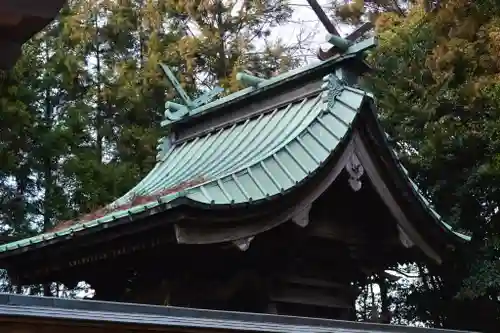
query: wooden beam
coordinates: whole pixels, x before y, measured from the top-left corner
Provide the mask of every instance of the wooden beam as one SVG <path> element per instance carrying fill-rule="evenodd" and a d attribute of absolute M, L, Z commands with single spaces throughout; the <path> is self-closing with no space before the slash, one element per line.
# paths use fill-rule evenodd
<path fill-rule="evenodd" d="M 324 291 L 318 290 L 310 290 L 303 288 L 287 288 L 279 291 L 271 292 L 270 299 L 275 302 L 286 303 L 309 305 L 323 307 L 347 309 L 354 307 L 347 300 L 339 296 L 325 295 Z"/>
<path fill-rule="evenodd" d="M 288 276 L 281 276 L 277 278 L 284 282 L 314 287 L 335 289 L 344 288 L 347 286 L 344 284 L 332 281 L 328 281 L 323 279 L 315 278 L 302 277 L 294 275 Z"/>
<path fill-rule="evenodd" d="M 376 191 L 393 216 L 397 221 L 400 227 L 414 244 L 415 243 L 423 252 L 437 263 L 441 264 L 443 260 L 440 255 L 431 244 L 429 240 L 425 239 L 423 235 L 417 231 L 414 222 L 408 214 L 399 204 L 394 194 L 393 194 L 384 180 L 381 173 L 377 167 L 376 161 L 373 157 L 374 154 L 364 142 L 362 138 L 363 134 L 359 132 L 355 132 L 353 136 L 353 141 L 355 145 L 355 150 L 357 155 Z"/>
<path fill-rule="evenodd" d="M 318 292 L 325 294 L 331 293 L 342 299 L 354 299 L 360 294 L 357 288 L 353 287 L 348 283 L 343 283 L 331 280 L 327 280 L 320 278 L 303 277 L 294 275 L 288 276 L 281 276 L 276 279 L 279 281 L 300 288 L 309 288 Z"/>
<path fill-rule="evenodd" d="M 310 225 L 309 232 L 311 236 L 315 237 L 328 239 L 338 241 L 349 244 L 361 244 L 366 243 L 367 237 L 363 235 L 363 230 L 360 228 L 356 228 L 352 226 L 341 225 L 332 220 L 328 221 L 324 220 L 319 221 L 314 219 Z"/>
<path fill-rule="evenodd" d="M 337 30 L 331 21 L 316 0 L 307 0 L 307 1 L 325 28 L 329 33 L 333 35 L 340 36 L 339 32 Z"/>
<path fill-rule="evenodd" d="M 313 220 L 310 224 L 308 231 L 310 236 L 339 242 L 348 245 L 367 245 L 374 243 L 374 235 L 368 235 L 364 229 L 362 223 L 351 223 L 348 225 L 338 223 L 333 220 Z M 386 246 L 394 246 L 392 245 L 400 246 L 400 242 L 399 238 L 386 235 L 382 234 L 382 235 L 375 239 L 378 244 Z"/>

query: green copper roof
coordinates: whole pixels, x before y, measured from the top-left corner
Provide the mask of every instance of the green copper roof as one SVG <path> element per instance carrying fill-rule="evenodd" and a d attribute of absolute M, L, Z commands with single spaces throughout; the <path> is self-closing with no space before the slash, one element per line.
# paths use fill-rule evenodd
<path fill-rule="evenodd" d="M 257 117 L 171 147 L 148 175 L 128 193 L 112 204 L 120 206 L 136 196 L 148 196 L 190 181 L 199 178 L 199 183 L 165 195 L 152 202 L 136 206 L 126 210 L 114 211 L 98 219 L 82 223 L 77 223 L 69 228 L 0 246 L 0 252 L 40 242 L 112 221 L 125 216 L 130 216 L 147 211 L 153 214 L 161 210 L 169 208 L 175 199 L 183 197 L 203 204 L 216 205 L 228 205 L 255 202 L 283 194 L 305 180 L 317 170 L 347 134 L 351 124 L 366 95 L 363 91 L 339 85 L 335 96 L 331 96 L 331 87 L 326 83 L 322 92 L 310 98 L 305 98 L 289 104 Z"/>
<path fill-rule="evenodd" d="M 305 179 L 321 165 L 336 147 L 345 135 L 365 94 L 361 91 L 345 87 L 339 94 L 331 108 L 325 103 L 323 94 L 294 102 L 252 119 L 242 122 L 170 148 L 166 154 L 150 174 L 128 193 L 143 196 L 159 192 L 194 179 L 207 179 L 203 183 L 185 190 L 184 196 L 195 201 L 208 204 L 222 205 L 255 202 L 287 191 Z"/>
<path fill-rule="evenodd" d="M 65 236 L 70 236 L 81 230 L 103 225 L 122 218 L 134 218 L 137 214 L 152 215 L 187 201 L 194 202 L 200 205 L 221 207 L 242 204 L 252 204 L 284 194 L 305 181 L 318 170 L 346 137 L 365 99 L 370 97 L 364 91 L 345 86 L 334 73 L 324 77 L 324 83 L 319 91 L 258 115 L 182 142 L 172 144 L 166 138 L 161 145 L 157 165 L 142 181 L 126 194 L 110 205 L 109 213 L 89 221 L 75 223 L 59 230 L 0 246 L 0 253 Z M 446 229 L 453 231 L 449 225 L 445 224 L 412 182 L 408 179 L 415 193 L 437 221 L 441 222 Z M 316 65 L 281 77 L 283 80 L 325 66 L 326 61 Z M 253 96 L 253 92 L 249 90 L 223 98 L 227 101 L 244 96 Z M 145 203 L 137 203 L 126 208 L 126 204 L 139 197 L 152 199 Z M 205 106 L 198 110 L 193 110 L 193 115 L 208 111 Z M 264 83 L 257 91 L 275 83 Z M 465 236 L 456 233 L 460 238 L 469 239 Z M 219 105 L 217 101 L 207 105 Z M 328 65 L 336 64 L 332 59 Z M 346 59 L 339 56 L 336 60 Z M 401 165 L 401 172 L 406 172 Z"/>
<path fill-rule="evenodd" d="M 249 87 L 236 92 L 214 101 L 190 110 L 180 119 L 167 119 L 162 122 L 162 125 L 167 126 L 178 121 L 182 122 L 187 119 L 192 119 L 210 113 L 215 112 L 222 107 L 239 100 L 248 99 L 265 91 L 288 82 L 299 76 L 303 76 L 307 74 L 316 72 L 322 68 L 331 68 L 345 60 L 356 57 L 376 45 L 376 39 L 373 37 L 350 46 L 345 52 L 325 61 L 313 63 L 309 65 L 293 70 L 262 81 L 255 87 Z"/>

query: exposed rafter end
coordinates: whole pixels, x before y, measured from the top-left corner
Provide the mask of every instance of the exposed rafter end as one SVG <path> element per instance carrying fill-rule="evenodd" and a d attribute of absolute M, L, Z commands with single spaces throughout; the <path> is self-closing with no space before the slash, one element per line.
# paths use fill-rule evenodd
<path fill-rule="evenodd" d="M 252 86 L 253 87 L 257 87 L 261 82 L 265 81 L 265 79 L 242 72 L 238 72 L 236 76 L 236 79 L 240 82 L 246 87 Z"/>
<path fill-rule="evenodd" d="M 244 251 L 248 250 L 253 239 L 254 239 L 254 235 L 250 237 L 244 238 L 233 241 L 233 243 L 239 250 Z"/>
<path fill-rule="evenodd" d="M 299 226 L 304 228 L 305 227 L 309 224 L 309 214 L 311 209 L 311 205 L 309 205 L 292 217 L 292 221 Z"/>

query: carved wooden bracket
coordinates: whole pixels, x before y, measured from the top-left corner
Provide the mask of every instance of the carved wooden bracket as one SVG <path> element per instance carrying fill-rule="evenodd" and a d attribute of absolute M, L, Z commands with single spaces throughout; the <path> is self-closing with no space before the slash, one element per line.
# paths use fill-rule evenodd
<path fill-rule="evenodd" d="M 362 183 L 360 179 L 363 175 L 364 173 L 364 169 L 360 162 L 358 158 L 355 154 L 352 154 L 347 163 L 346 164 L 345 168 L 348 173 L 350 177 L 349 180 L 349 184 L 351 188 L 355 191 L 359 191 L 362 187 Z"/>
<path fill-rule="evenodd" d="M 294 216 L 292 217 L 292 221 L 296 224 L 301 227 L 306 227 L 309 223 L 309 214 L 311 209 L 311 205 L 307 205 L 304 209 L 299 212 Z"/>
<path fill-rule="evenodd" d="M 252 240 L 254 239 L 254 236 L 253 236 L 233 241 L 233 244 L 237 246 L 241 251 L 245 251 L 248 250 Z"/>

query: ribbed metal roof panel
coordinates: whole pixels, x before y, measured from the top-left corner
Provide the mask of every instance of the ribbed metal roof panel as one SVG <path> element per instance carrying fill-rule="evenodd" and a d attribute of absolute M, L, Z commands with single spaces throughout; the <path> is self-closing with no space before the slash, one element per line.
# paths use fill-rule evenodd
<path fill-rule="evenodd" d="M 299 100 L 256 117 L 181 144 L 172 146 L 163 159 L 151 173 L 125 196 L 117 201 L 126 201 L 132 195 L 146 196 L 194 179 L 205 179 L 203 183 L 184 189 L 184 196 L 192 200 L 207 204 L 223 205 L 253 202 L 283 193 L 302 181 L 317 169 L 328 157 L 345 135 L 365 95 L 363 91 L 344 87 L 329 105 L 325 102 L 324 92 L 312 97 Z"/>
<path fill-rule="evenodd" d="M 252 203 L 285 193 L 314 173 L 327 158 L 346 134 L 366 94 L 363 91 L 344 86 L 333 99 L 328 94 L 328 88 L 325 84 L 323 91 L 314 96 L 294 101 L 286 105 L 242 122 L 172 146 L 149 174 L 130 191 L 109 206 L 116 206 L 124 204 L 137 196 L 149 196 L 160 193 L 165 189 L 175 188 L 179 184 L 187 184 L 194 179 L 202 180 L 191 185 L 183 186 L 182 190 L 162 196 L 158 200 L 123 210 L 114 211 L 100 218 L 90 221 L 76 224 L 66 229 L 41 235 L 0 246 L 0 252 L 33 244 L 112 221 L 121 218 L 152 210 L 160 205 L 182 197 L 204 204 L 221 205 Z"/>
<path fill-rule="evenodd" d="M 346 136 L 365 98 L 369 95 L 364 91 L 341 85 L 335 80 L 335 74 L 326 75 L 322 91 L 315 95 L 294 101 L 273 110 L 186 141 L 172 145 L 165 139 L 162 144 L 162 151 L 158 163 L 148 175 L 126 194 L 109 206 L 114 207 L 126 204 L 136 197 L 155 197 L 154 201 L 143 204 L 138 204 L 128 209 L 115 210 L 99 218 L 75 224 L 67 228 L 0 246 L 0 252 L 11 250 L 69 235 L 75 232 L 97 226 L 129 216 L 131 218 L 140 213 L 153 214 L 169 208 L 179 197 L 203 204 L 216 205 L 255 204 L 262 200 L 281 195 L 292 189 L 298 184 L 307 180 L 314 172 L 318 170 Z M 413 182 L 409 181 L 416 195 L 429 210 L 436 220 L 441 222 L 447 229 L 452 230 L 432 208 Z M 463 235 L 454 233 L 464 239 L 471 239 Z"/>

